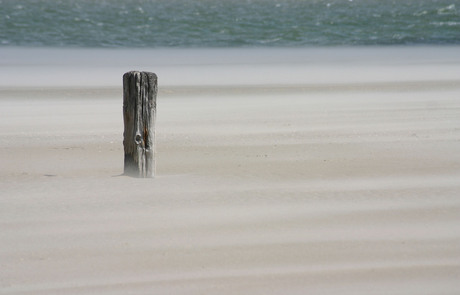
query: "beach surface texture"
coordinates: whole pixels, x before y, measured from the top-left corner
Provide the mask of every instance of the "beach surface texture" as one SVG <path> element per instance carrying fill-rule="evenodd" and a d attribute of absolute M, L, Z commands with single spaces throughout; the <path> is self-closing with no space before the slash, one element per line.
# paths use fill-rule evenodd
<path fill-rule="evenodd" d="M 83 294 L 249 294 L 253 295 L 334 294 L 364 295 L 375 294 L 460 294 L 460 47 L 407 47 L 268 49 L 56 49 L 0 48 L 0 294 L 22 295 Z M 123 153 L 122 74 L 131 70 L 149 71 L 158 74 L 156 141 L 156 178 L 140 179 L 123 176 Z"/>

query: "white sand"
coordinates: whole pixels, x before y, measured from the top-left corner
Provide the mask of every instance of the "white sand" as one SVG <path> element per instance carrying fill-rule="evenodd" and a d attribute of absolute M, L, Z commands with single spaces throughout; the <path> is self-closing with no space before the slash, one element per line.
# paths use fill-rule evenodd
<path fill-rule="evenodd" d="M 241 50 L 105 50 L 0 49 L 0 294 L 393 294 L 460 294 L 460 47 L 364 48 Z M 121 75 L 132 69 L 149 70 L 158 73 L 160 83 L 157 126 L 157 178 L 137 179 L 121 176 L 123 168 Z"/>

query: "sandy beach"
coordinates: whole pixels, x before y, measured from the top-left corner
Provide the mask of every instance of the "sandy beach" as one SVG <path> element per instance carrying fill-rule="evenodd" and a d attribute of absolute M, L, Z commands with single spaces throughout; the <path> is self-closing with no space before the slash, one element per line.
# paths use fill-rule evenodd
<path fill-rule="evenodd" d="M 0 294 L 280 294 L 405 294 L 460 295 L 460 46 L 444 47 L 390 47 L 279 49 L 164 49 L 144 50 L 0 48 Z M 157 105 L 156 178 L 140 179 L 123 176 L 122 74 L 131 70 L 153 71 L 160 77 Z"/>

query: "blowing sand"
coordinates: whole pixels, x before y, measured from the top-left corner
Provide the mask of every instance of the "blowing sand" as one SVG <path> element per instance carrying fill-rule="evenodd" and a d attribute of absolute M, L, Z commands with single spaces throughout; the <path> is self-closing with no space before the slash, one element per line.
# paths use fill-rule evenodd
<path fill-rule="evenodd" d="M 460 47 L 377 48 L 194 50 L 112 50 L 0 49 L 0 294 L 355 294 L 460 294 Z M 123 170 L 122 74 L 133 69 L 155 71 L 159 77 L 157 132 L 157 176 L 153 179 L 138 179 L 120 176 Z"/>

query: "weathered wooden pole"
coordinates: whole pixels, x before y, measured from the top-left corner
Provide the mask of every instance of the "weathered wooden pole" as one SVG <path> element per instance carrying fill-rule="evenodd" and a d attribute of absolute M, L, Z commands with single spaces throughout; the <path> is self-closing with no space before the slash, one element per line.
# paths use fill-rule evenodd
<path fill-rule="evenodd" d="M 156 113 L 157 77 L 154 73 L 134 71 L 130 71 L 123 75 L 123 98 L 124 138 L 123 142 L 124 148 L 124 174 L 131 176 L 143 178 L 153 177 L 155 174 L 155 125 Z"/>

